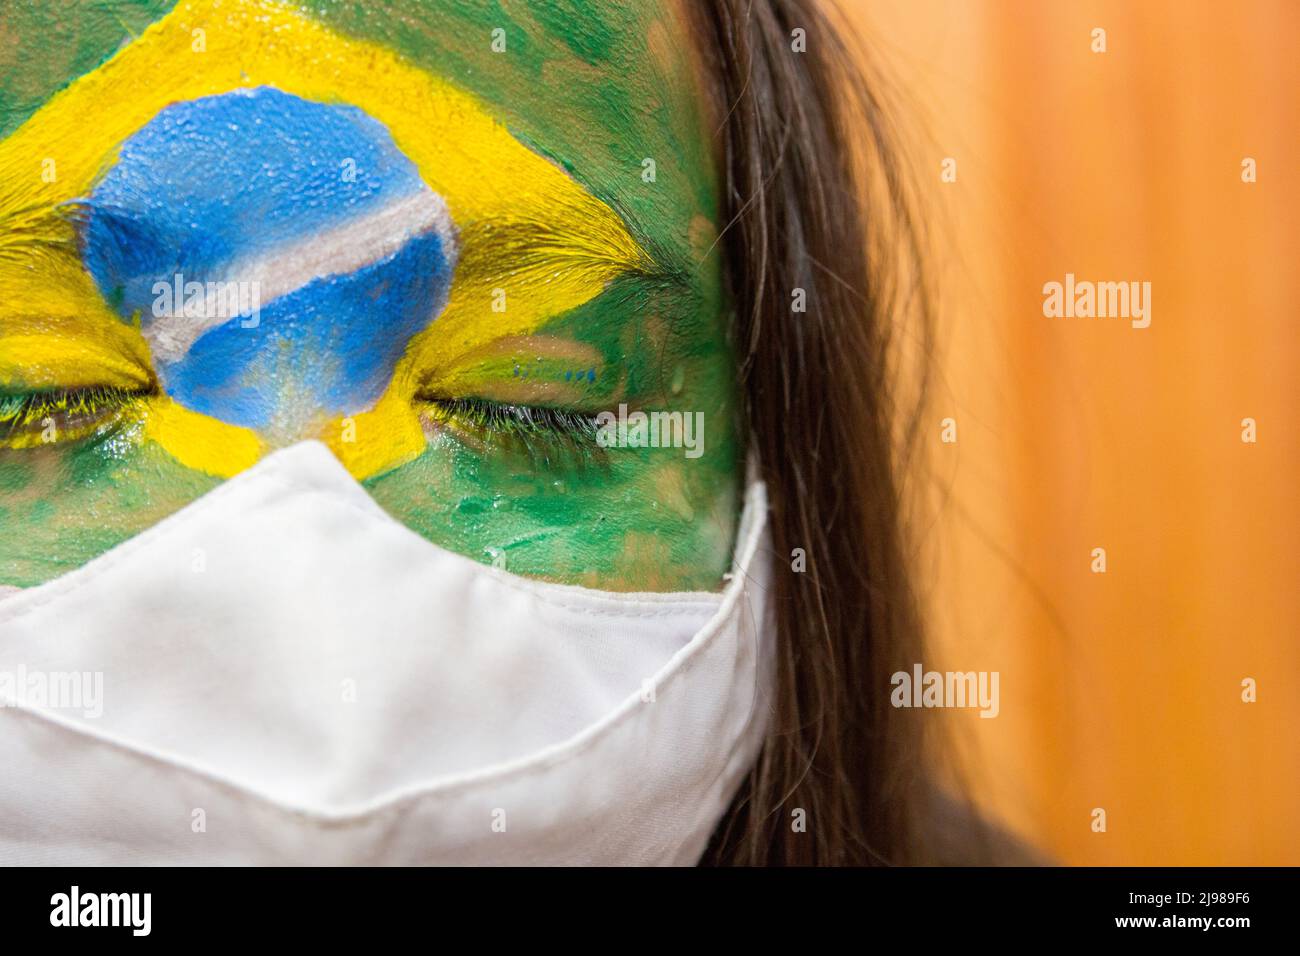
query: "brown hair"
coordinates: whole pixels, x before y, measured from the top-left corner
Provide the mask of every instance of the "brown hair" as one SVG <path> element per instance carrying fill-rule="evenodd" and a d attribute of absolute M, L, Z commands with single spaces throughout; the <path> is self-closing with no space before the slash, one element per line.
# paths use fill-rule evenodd
<path fill-rule="evenodd" d="M 760 757 L 719 827 L 702 862 L 717 864 L 899 864 L 940 860 L 919 712 L 890 706 L 891 674 L 923 661 L 920 617 L 908 570 L 900 476 L 907 475 L 918 433 L 924 372 L 911 381 L 911 401 L 902 399 L 895 337 L 906 315 L 925 355 L 934 303 L 925 276 L 924 232 L 878 79 L 866 76 L 867 64 L 845 46 L 843 31 L 811 0 L 713 0 L 696 8 L 701 47 L 720 96 L 724 239 L 746 423 L 769 491 L 776 567 L 771 598 L 777 629 L 776 693 L 771 728 Z M 783 570 L 795 548 L 806 554 L 806 573 Z M 791 308 L 795 289 L 805 292 L 806 312 Z M 797 30 L 803 30 L 807 49 L 797 52 Z"/>

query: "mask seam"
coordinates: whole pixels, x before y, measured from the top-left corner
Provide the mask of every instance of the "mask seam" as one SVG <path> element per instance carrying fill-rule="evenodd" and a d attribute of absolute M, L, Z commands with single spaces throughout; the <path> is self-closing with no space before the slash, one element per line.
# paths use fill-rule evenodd
<path fill-rule="evenodd" d="M 107 734 L 82 727 L 58 715 L 7 702 L 0 710 L 54 727 L 76 739 L 110 748 L 132 760 L 145 762 L 166 772 L 179 773 L 223 790 L 240 802 L 253 804 L 277 814 L 289 816 L 318 829 L 345 830 L 382 822 L 403 811 L 426 800 L 455 795 L 479 786 L 527 781 L 549 772 L 562 763 L 579 758 L 622 726 L 633 711 L 627 708 L 627 700 L 639 700 L 640 692 L 636 691 L 617 708 L 594 724 L 536 754 L 526 756 L 527 765 L 492 772 L 481 778 L 417 784 L 411 791 L 384 798 L 376 806 L 333 814 L 291 804 L 205 766 Z M 650 679 L 660 693 L 678 683 L 678 678 L 693 669 L 688 661 L 683 661 L 663 680 Z M 594 727 L 597 731 L 564 753 L 545 754 L 552 747 L 568 748 L 573 739 Z"/>

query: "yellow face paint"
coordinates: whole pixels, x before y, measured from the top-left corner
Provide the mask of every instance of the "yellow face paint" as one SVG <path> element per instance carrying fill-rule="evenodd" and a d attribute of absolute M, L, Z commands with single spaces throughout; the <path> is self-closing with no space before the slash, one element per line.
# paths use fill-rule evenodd
<path fill-rule="evenodd" d="M 342 37 L 285 5 L 262 0 L 197 0 L 183 3 L 102 66 L 57 95 L 0 146 L 0 310 L 21 302 L 23 313 L 118 327 L 122 341 L 101 356 L 51 340 L 45 353 L 22 332 L 23 320 L 0 314 L 0 355 L 9 328 L 15 366 L 38 359 L 43 387 L 148 380 L 141 335 L 113 313 L 76 257 L 77 234 L 64 203 L 90 193 L 97 180 L 115 162 L 119 146 L 170 104 L 266 85 L 306 100 L 354 106 L 384 125 L 403 154 L 415 164 L 424 183 L 443 198 L 459 230 L 460 254 L 448 302 L 439 316 L 411 341 L 384 394 L 370 411 L 321 425 L 321 436 L 359 479 L 384 471 L 421 454 L 427 442 L 411 401 L 423 382 L 452 375 L 493 340 L 532 333 L 547 320 L 592 299 L 619 273 L 647 270 L 650 264 L 617 215 L 552 164 L 523 146 L 471 97 L 377 45 Z M 262 452 L 261 438 L 251 430 L 186 411 L 168 398 L 150 402 L 147 433 L 188 466 L 226 477 L 246 467 Z M 103 377 L 95 383 L 76 381 L 96 367 Z M 110 351 L 131 357 L 110 362 Z"/>
<path fill-rule="evenodd" d="M 151 388 L 148 347 L 137 330 L 104 310 L 80 316 L 32 317 L 0 320 L 0 387 L 18 390 L 41 391 L 84 386 L 102 386 L 131 391 L 142 391 Z"/>
<path fill-rule="evenodd" d="M 186 409 L 166 396 L 160 396 L 150 403 L 145 416 L 145 438 L 154 440 L 186 467 L 215 475 L 231 475 L 252 466 L 266 452 L 262 442 L 252 430 L 231 426 L 212 418 Z"/>

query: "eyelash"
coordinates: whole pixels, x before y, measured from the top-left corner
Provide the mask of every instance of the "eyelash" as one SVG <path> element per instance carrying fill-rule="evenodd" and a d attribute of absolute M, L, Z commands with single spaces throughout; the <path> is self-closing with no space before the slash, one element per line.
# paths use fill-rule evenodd
<path fill-rule="evenodd" d="M 547 407 L 497 403 L 477 398 L 426 399 L 426 407 L 435 423 L 451 425 L 482 440 L 526 453 L 529 457 L 549 465 L 554 455 L 561 454 L 568 463 L 582 464 L 604 455 L 596 440 L 597 428 L 595 416 Z M 14 443 L 43 430 L 47 421 L 53 419 L 62 441 L 86 436 L 105 424 L 109 413 L 120 413 L 144 394 L 114 387 L 95 387 L 0 395 L 0 442 Z"/>
<path fill-rule="evenodd" d="M 436 424 L 448 424 L 483 440 L 519 450 L 546 464 L 552 464 L 552 454 L 559 453 L 570 462 L 583 463 L 604 455 L 596 440 L 598 428 L 595 416 L 555 408 L 499 403 L 477 398 L 426 399 L 429 416 Z"/>
<path fill-rule="evenodd" d="M 60 436 L 62 440 L 88 435 L 106 423 L 109 413 L 119 413 L 145 395 L 141 393 L 115 387 L 97 386 L 85 388 L 64 389 L 0 395 L 0 442 L 16 442 L 44 429 L 48 420 L 52 420 L 58 432 L 72 434 Z"/>

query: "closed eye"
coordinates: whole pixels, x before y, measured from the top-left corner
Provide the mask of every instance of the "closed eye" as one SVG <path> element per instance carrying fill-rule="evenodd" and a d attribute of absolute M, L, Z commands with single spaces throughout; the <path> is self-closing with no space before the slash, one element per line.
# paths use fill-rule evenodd
<path fill-rule="evenodd" d="M 449 413 L 461 416 L 485 427 L 531 431 L 565 432 L 584 437 L 589 435 L 594 439 L 596 431 L 596 416 L 556 408 L 497 402 L 476 398 L 434 399 L 435 404 Z"/>
<path fill-rule="evenodd" d="M 118 424 L 129 409 L 153 392 L 108 386 L 91 386 L 15 393 L 0 393 L 0 446 L 19 448 L 59 441 L 72 441 Z"/>
<path fill-rule="evenodd" d="M 497 402 L 484 399 L 459 397 L 426 399 L 421 401 L 422 418 L 434 429 L 447 428 L 481 446 L 523 452 L 536 462 L 547 464 L 582 464 L 594 459 L 604 459 L 604 450 L 597 443 L 598 424 L 595 415 L 550 407 Z"/>

